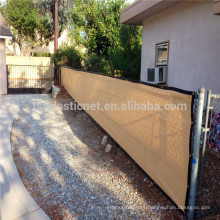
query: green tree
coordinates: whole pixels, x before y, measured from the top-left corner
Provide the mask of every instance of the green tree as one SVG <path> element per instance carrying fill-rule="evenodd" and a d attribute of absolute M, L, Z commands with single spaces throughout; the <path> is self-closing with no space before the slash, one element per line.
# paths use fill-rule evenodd
<path fill-rule="evenodd" d="M 125 0 L 119 0 L 115 1 L 111 0 L 87 0 L 83 1 L 79 0 L 74 0 L 74 8 L 72 12 L 72 16 L 75 26 L 74 30 L 78 36 L 81 36 L 81 43 L 84 43 L 87 49 L 89 54 L 94 54 L 98 56 L 98 57 L 103 56 L 108 63 L 111 70 L 111 74 L 114 74 L 114 71 L 110 57 L 111 57 L 111 50 L 119 44 L 120 24 L 120 13 L 123 7 Z M 76 35 L 75 39 L 79 39 Z"/>
<path fill-rule="evenodd" d="M 118 73 L 122 76 L 133 78 L 138 78 L 140 71 L 140 62 L 139 58 L 141 43 L 141 27 L 133 27 L 125 26 L 120 24 L 120 13 L 127 5 L 125 0 L 74 0 L 74 7 L 72 11 L 73 29 L 74 37 L 78 43 L 83 43 L 87 49 L 88 55 L 93 57 L 92 61 L 94 61 L 94 55 L 98 57 L 96 59 L 103 62 L 103 58 L 108 63 L 111 75 Z M 129 31 L 128 35 L 125 31 Z M 100 63 L 98 66 L 102 66 Z"/>
<path fill-rule="evenodd" d="M 47 29 L 45 25 L 45 19 L 40 16 L 37 8 L 33 0 L 7 0 L 5 5 L 1 5 L 1 11 L 9 26 L 13 34 L 12 44 L 14 47 L 17 43 L 22 55 L 30 55 L 32 49 L 38 46 L 49 43 L 51 39 L 50 34 Z"/>
<path fill-rule="evenodd" d="M 126 25 L 122 25 L 121 29 L 120 30 L 120 46 L 117 47 L 112 51 L 111 56 L 112 63 L 115 70 L 117 70 L 120 75 L 127 78 L 137 79 L 138 80 L 140 79 L 141 57 L 142 34 L 142 28 L 138 26 Z"/>
<path fill-rule="evenodd" d="M 82 67 L 81 62 L 82 64 L 83 57 L 81 53 L 73 46 L 66 46 L 64 45 L 56 51 L 52 57 L 53 60 L 55 65 L 58 66 L 68 66 L 72 67 L 76 69 L 81 69 Z"/>
<path fill-rule="evenodd" d="M 20 50 L 22 55 L 31 55 L 33 48 L 39 47 L 43 45 L 47 45 L 54 40 L 54 0 L 6 0 L 6 4 L 0 4 L 0 10 L 8 23 L 13 34 L 12 46 L 14 46 L 17 44 Z M 59 0 L 59 11 L 58 9 L 59 17 L 59 32 L 61 33 L 64 29 L 68 21 L 68 12 L 71 5 L 73 5 L 72 0 Z"/>
<path fill-rule="evenodd" d="M 35 0 L 36 5 L 40 13 L 42 18 L 44 19 L 45 25 L 47 29 L 49 34 L 50 34 L 50 39 L 52 36 L 52 40 L 54 38 L 55 18 L 55 0 Z M 58 12 L 59 18 L 58 16 L 59 24 L 59 34 L 67 27 L 70 15 L 69 11 L 73 6 L 73 0 L 58 0 Z"/>

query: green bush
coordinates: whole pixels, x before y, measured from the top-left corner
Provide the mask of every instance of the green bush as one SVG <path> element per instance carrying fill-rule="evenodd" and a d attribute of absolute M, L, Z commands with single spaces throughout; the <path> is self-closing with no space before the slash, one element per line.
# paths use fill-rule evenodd
<path fill-rule="evenodd" d="M 98 57 L 98 56 L 94 54 L 89 54 L 91 55 L 87 55 L 87 56 L 84 60 L 84 69 L 90 71 L 95 72 L 108 74 L 110 71 L 109 65 L 108 64 L 106 60 L 101 56 Z"/>
<path fill-rule="evenodd" d="M 82 62 L 83 58 L 82 54 L 74 47 L 72 46 L 70 47 L 63 47 L 57 50 L 56 52 L 52 57 L 53 61 L 56 66 L 68 66 L 77 69 L 81 69 L 82 67 Z"/>
<path fill-rule="evenodd" d="M 111 60 L 114 70 L 122 76 L 128 78 L 138 80 L 140 79 L 141 60 L 141 56 L 142 34 L 142 30 L 141 28 L 137 26 L 124 25 L 121 27 L 120 34 L 120 45 L 119 47 L 115 47 L 111 54 Z"/>
<path fill-rule="evenodd" d="M 43 52 L 34 52 L 33 56 L 36 57 L 51 57 L 51 53 Z"/>
<path fill-rule="evenodd" d="M 112 61 L 115 72 L 117 74 L 120 76 L 127 78 L 138 80 L 140 79 L 141 58 L 141 47 L 137 48 L 133 49 L 135 50 L 116 50 L 115 53 L 112 53 L 111 61 Z"/>

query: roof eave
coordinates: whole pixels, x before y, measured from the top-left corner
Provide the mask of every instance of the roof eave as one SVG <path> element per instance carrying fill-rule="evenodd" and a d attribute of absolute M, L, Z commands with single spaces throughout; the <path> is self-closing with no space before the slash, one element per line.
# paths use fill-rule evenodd
<path fill-rule="evenodd" d="M 121 14 L 120 20 L 122 24 L 137 25 L 142 25 L 143 20 L 149 17 L 166 9 L 184 0 L 138 0 L 122 11 Z"/>
<path fill-rule="evenodd" d="M 1 38 L 5 38 L 5 39 L 9 37 L 12 37 L 12 34 L 4 18 L 0 12 L 0 34 Z"/>

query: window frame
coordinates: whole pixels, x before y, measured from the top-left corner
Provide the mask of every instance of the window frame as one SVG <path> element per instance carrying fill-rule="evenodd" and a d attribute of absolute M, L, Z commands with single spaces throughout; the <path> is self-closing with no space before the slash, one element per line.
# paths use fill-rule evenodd
<path fill-rule="evenodd" d="M 168 68 L 169 56 L 169 41 L 163 41 L 165 42 L 160 42 L 156 44 L 155 49 L 155 64 L 156 68 L 158 66 L 167 66 Z M 157 62 L 158 58 L 158 47 L 163 45 L 167 45 L 167 60 L 166 64 L 164 61 L 163 63 L 159 63 Z"/>

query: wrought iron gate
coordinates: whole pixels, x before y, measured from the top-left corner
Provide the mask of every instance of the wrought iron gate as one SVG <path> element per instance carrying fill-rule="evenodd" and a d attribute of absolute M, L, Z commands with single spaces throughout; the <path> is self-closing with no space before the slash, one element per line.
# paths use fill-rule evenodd
<path fill-rule="evenodd" d="M 44 66 L 24 65 L 7 65 L 7 82 L 8 94 L 25 93 L 31 93 L 29 94 L 38 93 L 50 93 L 52 89 L 52 82 L 54 75 L 54 67 L 52 66 Z"/>

